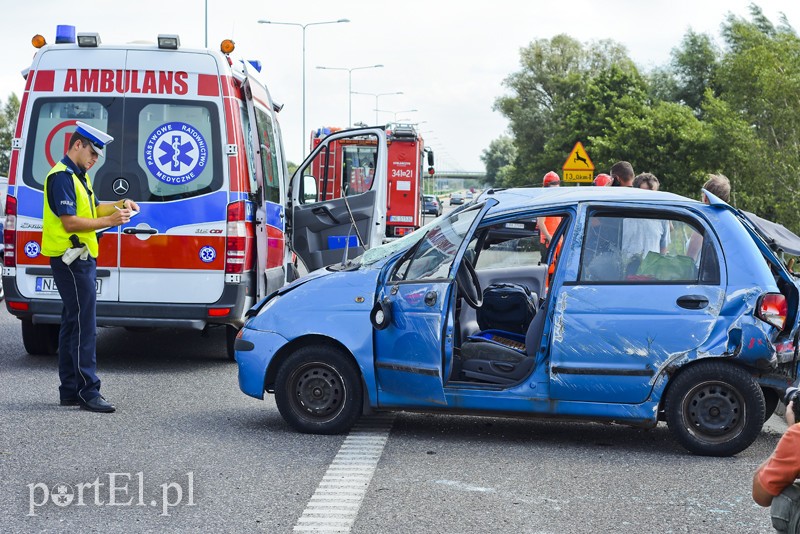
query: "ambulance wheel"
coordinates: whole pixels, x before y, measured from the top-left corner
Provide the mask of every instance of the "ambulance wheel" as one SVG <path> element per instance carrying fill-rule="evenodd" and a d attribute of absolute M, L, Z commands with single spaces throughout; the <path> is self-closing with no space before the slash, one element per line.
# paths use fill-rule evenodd
<path fill-rule="evenodd" d="M 57 354 L 60 325 L 56 324 L 36 324 L 30 319 L 22 319 L 22 336 L 25 349 L 30 355 L 53 355 Z"/>
<path fill-rule="evenodd" d="M 692 453 L 710 456 L 731 456 L 744 450 L 754 442 L 762 428 L 765 416 L 765 400 L 761 388 L 749 373 L 736 366 L 719 362 L 700 362 L 687 368 L 675 377 L 666 394 L 665 411 L 668 427 L 679 443 Z"/>
<path fill-rule="evenodd" d="M 234 326 L 230 325 L 226 325 L 226 346 L 227 358 L 231 361 L 235 361 L 235 353 L 234 346 L 235 342 L 239 329 Z"/>
<path fill-rule="evenodd" d="M 275 383 L 275 398 L 278 409 L 285 421 L 296 430 L 306 433 L 325 434 L 337 434 L 349 430 L 361 415 L 363 392 L 358 369 L 355 363 L 338 349 L 328 346 L 317 345 L 302 347 L 288 357 L 278 370 Z"/>

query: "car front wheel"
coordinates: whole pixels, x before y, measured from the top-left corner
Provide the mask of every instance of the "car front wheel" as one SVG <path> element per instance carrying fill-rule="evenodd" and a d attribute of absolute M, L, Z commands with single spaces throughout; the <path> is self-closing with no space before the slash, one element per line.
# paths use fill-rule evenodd
<path fill-rule="evenodd" d="M 669 387 L 665 404 L 666 419 L 669 427 L 679 443 L 692 453 L 711 456 L 731 456 L 744 450 L 754 442 L 762 428 L 765 414 L 765 400 L 761 389 L 751 375 L 736 366 L 717 362 L 701 362 L 686 369 L 677 376 Z"/>
<path fill-rule="evenodd" d="M 277 373 L 275 385 L 275 399 L 279 411 L 288 424 L 300 432 L 320 434 L 336 434 L 349 430 L 361 414 L 363 392 L 357 366 L 349 357 L 336 348 L 324 346 L 307 346 L 298 350 L 288 357 Z"/>

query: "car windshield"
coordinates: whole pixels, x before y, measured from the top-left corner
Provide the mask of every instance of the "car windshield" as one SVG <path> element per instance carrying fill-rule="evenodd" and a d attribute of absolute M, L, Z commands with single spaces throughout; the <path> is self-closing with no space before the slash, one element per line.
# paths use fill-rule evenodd
<path fill-rule="evenodd" d="M 417 244 L 434 227 L 441 228 L 430 234 L 433 235 L 445 227 L 459 226 L 458 221 L 463 210 L 459 209 L 450 213 L 447 217 L 435 219 L 417 230 L 398 239 L 366 251 L 360 256 L 352 260 L 352 264 L 366 265 L 370 265 L 404 250 L 406 250 Z M 465 219 L 461 216 L 462 224 Z"/>
<path fill-rule="evenodd" d="M 448 276 L 453 262 L 460 247 L 476 218 L 481 212 L 481 207 L 477 206 L 467 210 L 459 210 L 446 217 L 436 219 L 425 233 L 424 239 L 417 245 L 412 256 L 404 260 L 395 271 L 394 279 L 401 280 L 443 279 Z"/>
<path fill-rule="evenodd" d="M 371 265 L 400 251 L 405 250 L 416 244 L 425 234 L 427 230 L 433 223 L 433 221 L 415 231 L 395 240 L 374 248 L 367 250 L 360 256 L 352 260 L 354 263 L 362 265 Z"/>

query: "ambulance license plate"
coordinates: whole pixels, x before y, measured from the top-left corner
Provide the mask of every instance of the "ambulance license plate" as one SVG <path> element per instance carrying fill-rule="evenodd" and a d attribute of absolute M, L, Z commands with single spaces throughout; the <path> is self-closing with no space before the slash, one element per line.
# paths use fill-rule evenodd
<path fill-rule="evenodd" d="M 35 292 L 43 294 L 57 294 L 58 292 L 56 284 L 52 277 L 37 277 L 36 279 Z M 101 294 L 102 279 L 96 279 L 96 293 Z"/>

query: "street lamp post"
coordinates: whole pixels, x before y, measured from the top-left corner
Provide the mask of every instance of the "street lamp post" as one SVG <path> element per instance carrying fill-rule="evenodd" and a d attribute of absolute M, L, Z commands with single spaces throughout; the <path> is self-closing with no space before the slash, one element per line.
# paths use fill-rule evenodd
<path fill-rule="evenodd" d="M 374 93 L 370 93 L 351 91 L 351 94 L 356 94 L 363 95 L 374 96 L 376 101 L 375 106 L 376 116 L 375 121 L 375 125 L 378 125 L 378 107 L 379 107 L 378 103 L 381 96 L 396 95 L 400 95 L 404 94 L 402 91 L 376 94 Z"/>
<path fill-rule="evenodd" d="M 302 130 L 301 154 L 306 141 L 306 36 L 306 29 L 308 26 L 317 25 L 343 23 L 350 23 L 349 19 L 344 18 L 339 20 L 314 22 L 304 24 L 293 22 L 282 22 L 266 20 L 258 20 L 258 24 L 269 24 L 297 26 L 302 28 Z"/>
<path fill-rule="evenodd" d="M 376 68 L 381 68 L 385 66 L 381 64 L 377 64 L 375 65 L 365 66 L 348 68 L 342 67 L 333 67 L 317 66 L 316 69 L 329 70 L 334 70 L 347 71 L 348 73 L 349 84 L 348 87 L 349 107 L 348 126 L 352 127 L 352 71 L 357 70 Z"/>

